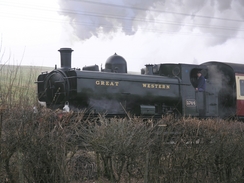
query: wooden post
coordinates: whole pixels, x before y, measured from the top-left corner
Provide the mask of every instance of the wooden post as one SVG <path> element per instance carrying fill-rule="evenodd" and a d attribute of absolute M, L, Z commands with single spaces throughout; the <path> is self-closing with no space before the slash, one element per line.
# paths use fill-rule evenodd
<path fill-rule="evenodd" d="M 96 156 L 97 166 L 97 174 L 98 180 L 100 177 L 101 172 L 100 165 L 100 157 L 98 152 L 96 152 Z"/>
<path fill-rule="evenodd" d="M 148 183 L 149 168 L 149 149 L 146 153 L 146 159 L 145 166 L 144 179 L 144 183 Z"/>
<path fill-rule="evenodd" d="M 18 155 L 18 162 L 19 176 L 19 183 L 24 183 L 24 179 L 23 168 L 23 155 L 21 151 L 19 150 L 17 151 Z"/>
<path fill-rule="evenodd" d="M 0 157 L 2 153 L 2 152 L 1 144 L 2 146 L 1 141 L 2 137 L 1 139 L 2 131 L 2 111 L 0 108 Z"/>
<path fill-rule="evenodd" d="M 4 110 L 5 110 L 7 109 L 3 106 L 0 106 L 0 155 L 1 157 L 2 151 L 2 147 L 1 146 L 2 146 L 1 142 L 2 136 L 2 128 L 3 118 L 3 114 Z"/>

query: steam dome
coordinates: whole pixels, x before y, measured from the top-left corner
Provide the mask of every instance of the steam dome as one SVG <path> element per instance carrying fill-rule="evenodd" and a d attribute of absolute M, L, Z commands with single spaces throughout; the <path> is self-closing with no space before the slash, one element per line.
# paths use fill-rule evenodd
<path fill-rule="evenodd" d="M 121 56 L 120 56 L 115 53 L 115 54 L 109 57 L 106 62 L 105 67 L 106 70 L 110 70 L 111 72 L 122 73 L 127 73 L 127 63 L 125 59 Z"/>

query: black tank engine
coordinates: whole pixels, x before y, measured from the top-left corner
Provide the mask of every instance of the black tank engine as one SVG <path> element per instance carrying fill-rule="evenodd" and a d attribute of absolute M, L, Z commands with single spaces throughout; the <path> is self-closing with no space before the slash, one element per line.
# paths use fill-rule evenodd
<path fill-rule="evenodd" d="M 61 68 L 56 68 L 49 73 L 45 72 L 39 75 L 37 80 L 38 92 L 38 98 L 40 102 L 45 102 L 48 107 L 53 109 L 62 108 L 69 103 L 70 110 L 78 110 L 85 109 L 89 112 L 100 113 L 105 113 L 109 115 L 123 115 L 129 113 L 136 115 L 146 115 L 159 116 L 167 114 L 177 114 L 185 116 L 200 116 L 204 117 L 225 116 L 236 116 L 240 118 L 244 118 L 244 66 L 240 64 L 225 63 L 217 62 L 208 62 L 200 65 L 184 64 L 168 64 L 164 63 L 156 65 L 147 65 L 141 70 L 141 74 L 131 74 L 127 73 L 127 64 L 125 59 L 119 55 L 115 54 L 108 58 L 105 64 L 105 68 L 99 71 L 98 65 L 88 66 L 79 69 L 71 68 L 71 54 L 73 50 L 70 48 L 60 48 L 61 60 Z M 195 89 L 197 73 L 200 69 L 206 80 L 206 90 L 198 93 Z"/>

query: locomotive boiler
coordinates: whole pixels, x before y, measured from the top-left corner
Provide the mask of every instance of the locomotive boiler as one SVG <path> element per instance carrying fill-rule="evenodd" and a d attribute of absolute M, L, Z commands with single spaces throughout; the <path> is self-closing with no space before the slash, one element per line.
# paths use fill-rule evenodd
<path fill-rule="evenodd" d="M 46 103 L 47 107 L 54 109 L 60 108 L 61 110 L 67 103 L 72 111 L 84 109 L 88 112 L 97 113 L 104 113 L 108 115 L 124 115 L 128 113 L 136 115 L 142 115 L 159 116 L 169 114 L 188 116 L 200 116 L 204 117 L 225 116 L 237 116 L 241 118 L 244 116 L 244 67 L 240 64 L 231 64 L 216 62 L 208 62 L 200 65 L 186 64 L 170 64 L 164 63 L 156 65 L 152 65 L 148 64 L 141 72 L 141 74 L 129 74 L 127 71 L 127 64 L 125 59 L 119 55 L 115 54 L 108 58 L 105 64 L 105 68 L 100 68 L 96 65 L 83 67 L 82 69 L 76 69 L 71 67 L 71 54 L 73 50 L 70 48 L 60 48 L 61 62 L 61 68 L 56 68 L 50 72 L 44 72 L 39 75 L 37 80 L 38 96 L 39 101 Z M 206 79 L 206 91 L 202 92 L 196 92 L 195 88 L 197 72 L 200 70 Z"/>

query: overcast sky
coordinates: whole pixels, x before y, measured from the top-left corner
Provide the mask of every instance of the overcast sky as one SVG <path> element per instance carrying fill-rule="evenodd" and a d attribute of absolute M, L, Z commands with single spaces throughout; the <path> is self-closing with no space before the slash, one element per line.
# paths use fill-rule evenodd
<path fill-rule="evenodd" d="M 244 59 L 244 0 L 238 0 L 122 0 L 44 0 L 40 1 L 32 0 L 0 0 L 0 25 L 1 55 L 5 54 L 1 62 L 4 63 L 10 55 L 11 57 L 10 62 L 19 63 L 23 65 L 48 66 L 54 67 L 55 63 L 60 67 L 60 56 L 57 50 L 62 47 L 69 47 L 73 49 L 72 60 L 72 67 L 81 68 L 86 65 L 104 65 L 107 58 L 115 53 L 122 56 L 127 60 L 128 70 L 133 71 L 139 71 L 145 64 L 168 63 L 189 63 L 200 64 L 207 61 L 218 61 L 238 63 L 243 63 Z"/>

